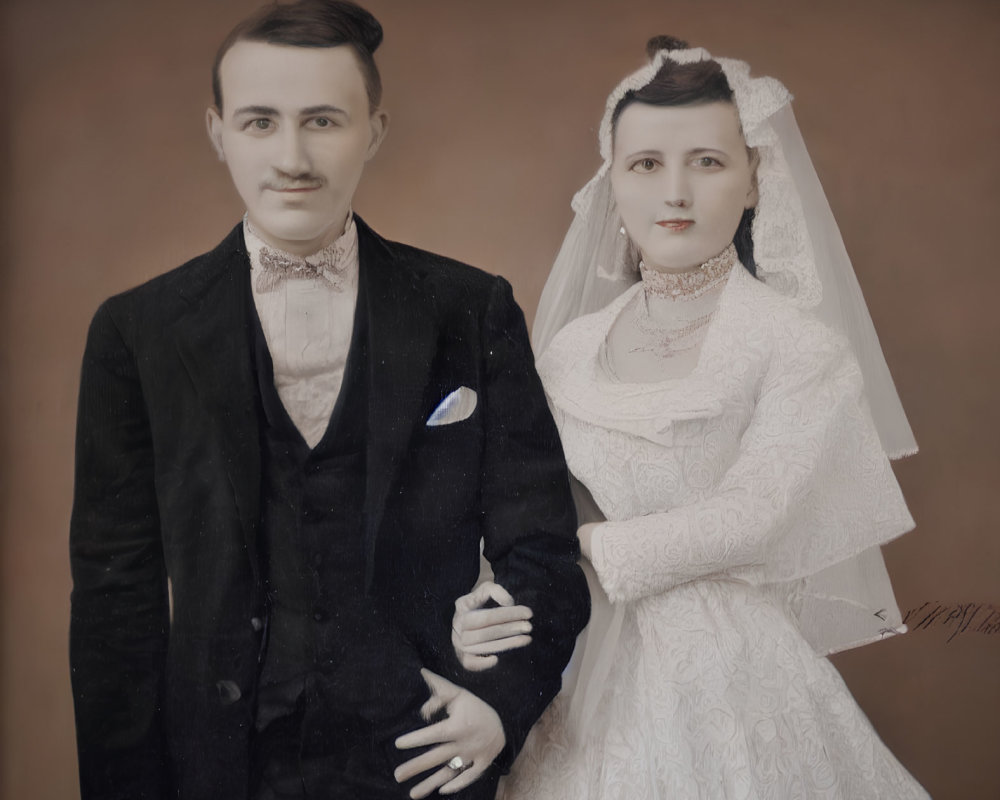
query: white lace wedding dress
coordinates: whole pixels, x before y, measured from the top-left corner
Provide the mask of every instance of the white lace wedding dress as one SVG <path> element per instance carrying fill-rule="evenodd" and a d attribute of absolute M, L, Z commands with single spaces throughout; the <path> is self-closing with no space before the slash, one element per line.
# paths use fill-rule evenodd
<path fill-rule="evenodd" d="M 860 373 L 846 342 L 737 266 L 725 286 L 694 371 L 685 378 L 649 383 L 621 383 L 609 374 L 601 352 L 611 325 L 642 285 L 638 284 L 601 311 L 578 319 L 562 330 L 538 362 L 573 475 L 587 487 L 607 521 L 596 538 L 593 567 L 617 617 L 614 636 L 599 646 L 614 648 L 604 673 L 576 692 L 590 691 L 593 705 L 580 726 L 570 724 L 570 697 L 561 694 L 534 730 L 504 789 L 505 800 L 686 800 L 690 798 L 923 798 L 928 796 L 880 740 L 833 666 L 816 649 L 824 633 L 804 635 L 801 629 L 836 627 L 839 612 L 809 611 L 818 594 L 808 587 L 820 575 L 912 528 L 912 522 L 863 400 Z M 895 632 L 882 619 L 898 612 L 893 609 L 853 609 L 872 621 L 870 640 Z"/>

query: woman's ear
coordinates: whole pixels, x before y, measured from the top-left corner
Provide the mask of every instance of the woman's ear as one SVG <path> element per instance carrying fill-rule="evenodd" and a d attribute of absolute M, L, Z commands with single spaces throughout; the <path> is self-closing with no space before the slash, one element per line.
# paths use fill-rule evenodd
<path fill-rule="evenodd" d="M 751 208 L 755 208 L 759 200 L 758 171 L 760 159 L 758 149 L 747 147 L 750 169 L 750 185 L 744 207 L 747 209 Z"/>

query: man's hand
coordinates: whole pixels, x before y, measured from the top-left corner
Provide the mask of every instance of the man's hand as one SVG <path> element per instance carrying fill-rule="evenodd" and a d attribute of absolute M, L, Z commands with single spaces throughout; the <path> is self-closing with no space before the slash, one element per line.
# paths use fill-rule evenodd
<path fill-rule="evenodd" d="M 418 747 L 436 745 L 426 752 L 400 765 L 394 772 L 395 779 L 401 783 L 430 770 L 435 770 L 412 789 L 409 796 L 416 799 L 426 797 L 436 790 L 443 794 L 449 794 L 459 791 L 475 782 L 502 751 L 506 741 L 501 721 L 493 708 L 469 691 L 426 669 L 422 669 L 421 674 L 431 691 L 431 696 L 421 709 L 421 714 L 426 721 L 443 709 L 447 715 L 445 719 L 401 736 L 395 742 L 397 748 L 403 750 Z M 457 756 L 464 765 L 458 768 L 447 766 Z"/>
<path fill-rule="evenodd" d="M 471 593 L 462 596 L 456 601 L 452 627 L 452 641 L 457 656 L 464 667 L 471 671 L 481 671 L 492 667 L 498 662 L 497 653 L 525 646 L 531 643 L 531 608 L 516 604 L 513 598 L 501 585 L 488 581 L 481 584 Z M 500 605 L 494 608 L 482 608 L 491 599 Z"/>

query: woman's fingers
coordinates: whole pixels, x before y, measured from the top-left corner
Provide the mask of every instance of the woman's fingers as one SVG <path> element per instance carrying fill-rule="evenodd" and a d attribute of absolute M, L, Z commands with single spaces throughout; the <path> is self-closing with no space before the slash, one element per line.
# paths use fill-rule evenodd
<path fill-rule="evenodd" d="M 485 592 L 488 598 L 494 600 L 499 606 L 513 606 L 515 601 L 512 595 L 500 585 L 491 581 L 487 581 L 480 585 Z"/>
<path fill-rule="evenodd" d="M 480 608 L 492 599 L 496 601 L 500 606 L 510 606 L 514 604 L 513 598 L 500 585 L 490 582 L 484 582 L 475 587 L 472 592 L 458 598 L 455 602 L 456 612 L 461 613 Z"/>
<path fill-rule="evenodd" d="M 484 582 L 456 601 L 453 621 L 452 642 L 457 656 L 464 667 L 471 671 L 482 671 L 493 667 L 497 662 L 496 654 L 526 646 L 531 643 L 532 625 L 530 621 L 533 615 L 532 608 L 522 605 L 514 605 L 514 598 L 501 585 L 491 582 Z M 500 605 L 490 608 L 482 608 L 491 600 Z"/>
<path fill-rule="evenodd" d="M 532 611 L 528 606 L 503 606 L 487 609 L 463 610 L 465 598 L 477 600 L 475 592 L 456 603 L 456 612 L 453 619 L 452 641 L 457 656 L 464 667 L 471 671 L 481 671 L 491 668 L 497 663 L 496 654 L 526 646 L 531 643 Z M 494 583 L 492 591 L 498 591 L 503 599 L 507 592 Z M 488 584 L 483 584 L 475 591 L 479 593 Z"/>
<path fill-rule="evenodd" d="M 532 624 L 524 619 L 510 622 L 502 622 L 485 627 L 470 628 L 466 627 L 455 631 L 460 637 L 463 646 L 470 646 L 521 635 L 526 635 L 532 633 Z"/>
<path fill-rule="evenodd" d="M 492 599 L 499 607 L 511 607 L 515 605 L 515 601 L 512 595 L 500 585 L 492 582 L 484 582 L 476 587 L 471 593 L 461 596 L 455 602 L 456 611 L 460 613 L 482 608 Z"/>
<path fill-rule="evenodd" d="M 529 620 L 535 615 L 529 606 L 497 606 L 493 608 L 475 608 L 464 613 L 462 617 L 465 623 L 464 627 L 468 629 L 477 628 L 486 628 L 492 625 L 500 625 L 506 622 L 516 622 Z"/>
<path fill-rule="evenodd" d="M 472 631 L 492 628 L 499 625 L 512 624 L 526 625 L 529 632 L 531 625 L 530 620 L 533 615 L 531 609 L 526 606 L 512 606 L 473 610 L 455 615 L 456 619 L 461 622 L 461 631 Z"/>
<path fill-rule="evenodd" d="M 467 655 L 476 656 L 484 656 L 493 655 L 526 646 L 530 644 L 532 640 L 531 635 L 516 635 L 488 641 L 476 644 L 463 644 L 463 649 Z"/>
<path fill-rule="evenodd" d="M 498 658 L 496 655 L 484 656 L 476 656 L 469 654 L 464 654 L 460 656 L 460 662 L 466 670 L 473 672 L 484 671 L 493 667 L 498 663 Z"/>

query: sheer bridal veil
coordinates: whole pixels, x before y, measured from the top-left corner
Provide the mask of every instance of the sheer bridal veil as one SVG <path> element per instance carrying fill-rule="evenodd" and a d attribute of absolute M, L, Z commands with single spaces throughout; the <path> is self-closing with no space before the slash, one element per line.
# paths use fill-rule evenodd
<path fill-rule="evenodd" d="M 752 228 L 758 278 L 847 337 L 861 368 L 872 416 L 886 454 L 894 459 L 916 452 L 917 446 L 891 377 L 869 313 L 837 225 L 794 118 L 789 91 L 775 78 L 752 78 L 747 64 L 736 59 L 717 58 L 733 93 L 747 145 L 757 149 L 759 197 Z M 613 111 L 625 94 L 647 85 L 668 59 L 681 64 L 713 58 L 702 48 L 657 51 L 650 63 L 626 78 L 609 96 L 599 134 L 603 166 L 572 200 L 575 215 L 543 291 L 534 324 L 533 347 L 540 355 L 562 327 L 577 317 L 601 309 L 639 278 L 615 207 L 610 178 Z M 875 547 L 791 585 L 801 632 L 819 654 L 828 654 L 904 630 L 879 547 Z M 582 636 L 564 680 L 564 692 L 570 694 L 570 724 L 579 731 L 591 716 L 613 660 L 623 609 L 609 604 L 588 564 L 586 568 L 594 601 L 592 621 Z M 603 518 L 585 488 L 575 485 L 581 522 Z"/>

